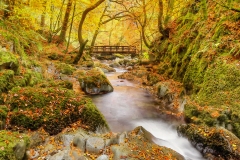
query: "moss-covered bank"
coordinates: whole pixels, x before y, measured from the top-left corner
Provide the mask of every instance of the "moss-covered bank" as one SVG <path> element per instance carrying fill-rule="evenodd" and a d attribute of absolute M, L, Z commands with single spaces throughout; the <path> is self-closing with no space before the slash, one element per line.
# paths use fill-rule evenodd
<path fill-rule="evenodd" d="M 28 87 L 22 88 L 18 87 L 11 90 L 7 98 L 6 103 L 9 108 L 10 112 L 8 114 L 9 124 L 8 128 L 16 129 L 16 125 L 18 129 L 28 129 L 35 130 L 42 127 L 50 134 L 55 134 L 59 133 L 63 129 L 73 123 L 80 120 L 89 127 L 90 130 L 95 130 L 98 126 L 102 126 L 107 127 L 106 121 L 102 115 L 97 109 L 90 99 L 75 95 L 75 93 L 71 90 L 66 89 L 62 88 L 44 88 Z"/>
<path fill-rule="evenodd" d="M 235 12 L 225 7 L 221 6 L 213 0 L 207 1 L 193 2 L 183 9 L 182 10 L 181 17 L 170 24 L 175 27 L 170 27 L 169 38 L 161 39 L 151 51 L 156 54 L 159 64 L 156 69 L 157 73 L 162 74 L 166 77 L 175 79 L 183 83 L 188 95 L 190 96 L 188 103 L 185 108 L 185 114 L 188 122 L 199 124 L 206 124 L 209 126 L 213 126 L 220 125 L 227 128 L 239 137 L 240 137 L 240 103 L 239 99 L 240 91 L 240 64 L 239 60 L 240 50 L 239 45 L 240 47 L 240 28 L 238 27 L 240 23 L 239 18 L 240 17 L 239 12 Z M 235 5 L 237 2 L 232 1 L 230 5 Z"/>

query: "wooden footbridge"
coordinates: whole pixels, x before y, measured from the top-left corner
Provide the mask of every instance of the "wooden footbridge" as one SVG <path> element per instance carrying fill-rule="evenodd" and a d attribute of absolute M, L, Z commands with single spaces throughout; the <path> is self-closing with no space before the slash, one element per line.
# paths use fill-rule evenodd
<path fill-rule="evenodd" d="M 137 54 L 137 50 L 135 46 L 94 46 L 92 49 L 92 53 L 98 54 L 98 53 L 102 55 L 107 54 L 113 54 L 117 53 L 122 54 L 128 54 L 135 55 Z"/>

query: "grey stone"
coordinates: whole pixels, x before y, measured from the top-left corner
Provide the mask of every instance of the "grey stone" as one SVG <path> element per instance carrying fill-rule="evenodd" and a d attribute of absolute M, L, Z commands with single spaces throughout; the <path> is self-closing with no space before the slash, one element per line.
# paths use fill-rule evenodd
<path fill-rule="evenodd" d="M 117 68 L 121 66 L 118 62 L 113 62 L 115 63 L 111 63 L 109 66 L 115 68 Z"/>
<path fill-rule="evenodd" d="M 63 158 L 67 152 L 66 150 L 62 151 L 61 151 L 55 154 L 48 159 L 50 160 L 63 160 Z"/>
<path fill-rule="evenodd" d="M 130 149 L 126 146 L 117 146 L 113 145 L 115 146 L 111 146 L 111 152 L 112 150 L 114 157 L 113 155 L 113 160 L 120 160 L 124 158 L 122 157 L 128 157 L 128 156 L 130 153 Z"/>
<path fill-rule="evenodd" d="M 83 134 L 77 134 L 73 139 L 73 145 L 77 147 L 83 151 L 84 152 L 85 152 L 86 146 L 86 141 L 88 137 L 87 135 Z"/>
<path fill-rule="evenodd" d="M 94 153 L 97 154 L 101 151 L 99 150 L 103 150 L 105 146 L 104 141 L 102 138 L 96 137 L 90 137 L 92 138 L 88 138 L 86 144 L 86 151 L 90 153 Z"/>
<path fill-rule="evenodd" d="M 34 153 L 32 153 L 28 150 L 26 153 L 28 159 L 37 159 L 35 158 L 39 157 L 40 154 L 38 153 L 40 152 L 34 151 Z"/>
<path fill-rule="evenodd" d="M 63 135 L 62 138 L 63 143 L 66 148 L 70 148 L 70 145 L 74 138 L 74 135 Z"/>
<path fill-rule="evenodd" d="M 128 133 L 124 132 L 119 135 L 118 136 L 118 144 L 125 143 L 125 141 L 127 134 Z"/>
<path fill-rule="evenodd" d="M 109 160 L 109 157 L 106 155 L 102 155 L 100 156 L 95 160 Z"/>
<path fill-rule="evenodd" d="M 24 141 L 20 141 L 22 142 L 18 142 L 13 148 L 16 159 L 21 160 L 22 160 L 25 154 L 26 150 L 26 145 Z"/>

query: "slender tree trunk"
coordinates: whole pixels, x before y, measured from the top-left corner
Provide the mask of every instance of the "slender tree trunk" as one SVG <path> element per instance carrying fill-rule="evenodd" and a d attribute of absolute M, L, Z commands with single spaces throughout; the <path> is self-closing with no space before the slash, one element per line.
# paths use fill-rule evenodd
<path fill-rule="evenodd" d="M 73 12 L 71 23 L 69 33 L 67 45 L 66 50 L 66 54 L 68 52 L 68 48 L 70 43 L 72 28 L 74 19 L 76 7 L 76 0 L 75 0 Z"/>
<path fill-rule="evenodd" d="M 80 48 L 78 54 L 75 59 L 73 63 L 75 64 L 79 63 L 78 62 L 81 58 L 83 54 L 84 49 L 88 41 L 89 40 L 84 40 L 82 36 L 82 28 L 85 20 L 88 13 L 96 8 L 106 0 L 100 0 L 98 1 L 93 5 L 86 9 L 84 11 L 82 14 L 82 16 L 79 24 L 78 33 L 78 40 L 80 44 Z"/>
<path fill-rule="evenodd" d="M 62 43 L 64 42 L 66 37 L 66 33 L 68 26 L 69 18 L 71 10 L 73 0 L 68 0 L 67 8 L 65 14 L 63 23 L 59 39 L 58 43 Z"/>
<path fill-rule="evenodd" d="M 43 32 L 45 25 L 46 9 L 47 9 L 47 0 L 44 0 L 43 4 L 43 8 L 44 8 L 43 12 L 41 16 L 41 24 L 40 22 L 41 30 L 41 34 Z"/>
<path fill-rule="evenodd" d="M 106 6 L 103 11 L 99 21 L 97 29 L 96 29 L 91 42 L 90 55 L 92 53 L 94 45 L 95 45 L 95 42 L 97 38 L 100 28 L 102 24 L 102 20 L 107 10 L 107 7 L 109 6 Z"/>
<path fill-rule="evenodd" d="M 160 32 L 163 36 L 163 39 L 165 39 L 169 37 L 169 31 L 168 30 L 164 28 L 163 17 L 163 0 L 159 0 L 159 9 L 158 22 L 158 26 L 159 34 Z"/>
<path fill-rule="evenodd" d="M 142 38 L 144 43 L 148 48 L 152 48 L 153 46 L 148 43 L 145 33 L 145 29 L 147 22 L 147 16 L 146 7 L 145 0 L 143 0 L 143 6 L 144 20 L 142 25 L 141 26 Z"/>

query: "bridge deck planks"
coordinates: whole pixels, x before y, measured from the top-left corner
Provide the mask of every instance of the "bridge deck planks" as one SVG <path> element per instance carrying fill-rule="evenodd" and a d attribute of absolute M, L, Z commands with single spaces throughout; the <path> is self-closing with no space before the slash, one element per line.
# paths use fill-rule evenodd
<path fill-rule="evenodd" d="M 92 53 L 111 54 L 117 53 L 126 54 L 137 54 L 137 50 L 135 46 L 95 46 L 93 47 L 93 51 Z"/>

